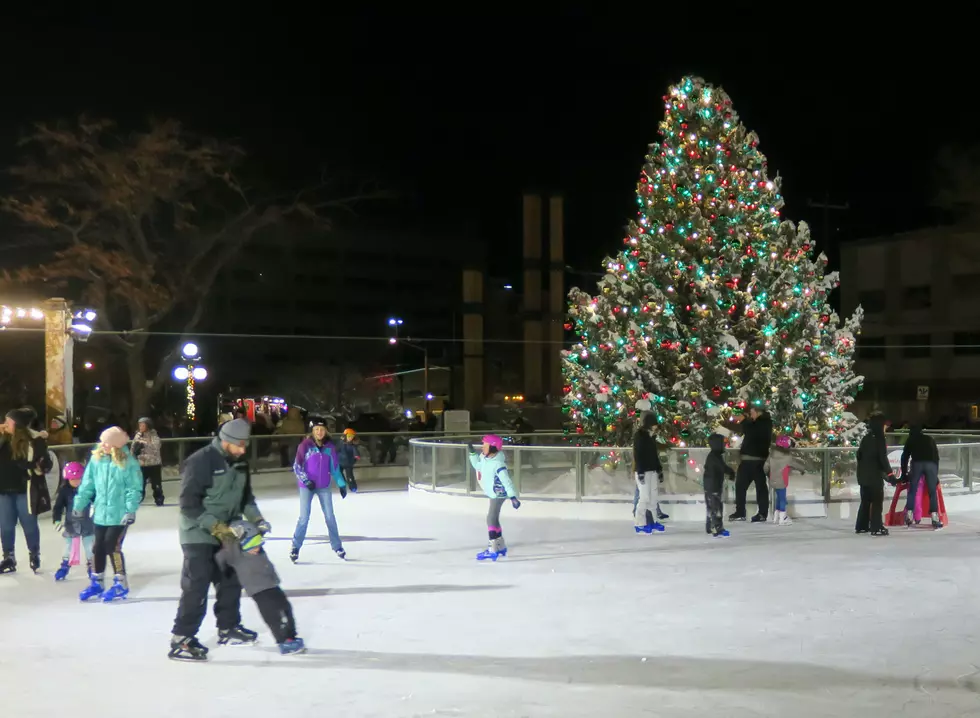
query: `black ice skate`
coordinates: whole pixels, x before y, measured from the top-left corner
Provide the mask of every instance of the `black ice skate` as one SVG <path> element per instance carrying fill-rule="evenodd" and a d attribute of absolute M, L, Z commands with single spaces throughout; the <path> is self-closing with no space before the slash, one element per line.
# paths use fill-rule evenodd
<path fill-rule="evenodd" d="M 3 554 L 3 558 L 0 562 L 0 574 L 16 572 L 17 563 L 14 554 L 11 552 Z"/>
<path fill-rule="evenodd" d="M 290 552 L 289 557 L 291 561 L 295 564 L 298 560 L 299 556 L 299 550 L 294 548 Z"/>
<path fill-rule="evenodd" d="M 258 637 L 258 633 L 242 627 L 244 626 L 239 625 L 231 629 L 223 629 L 219 630 L 218 645 L 242 645 L 255 643 Z"/>
<path fill-rule="evenodd" d="M 931 515 L 931 521 L 933 530 L 943 530 L 943 525 L 941 521 L 937 512 L 933 512 Z"/>
<path fill-rule="evenodd" d="M 196 637 L 185 637 L 176 635 L 172 637 L 170 649 L 168 656 L 171 660 L 192 661 L 207 661 L 208 649 L 200 643 Z"/>
<path fill-rule="evenodd" d="M 29 555 L 29 563 L 30 567 L 35 574 L 38 573 L 40 566 L 40 554 L 37 552 L 31 552 Z"/>
<path fill-rule="evenodd" d="M 767 516 L 761 513 L 758 513 L 751 518 L 751 523 L 767 523 Z"/>
<path fill-rule="evenodd" d="M 337 549 L 335 553 L 341 559 L 346 559 L 346 552 L 342 547 L 341 549 Z"/>
<path fill-rule="evenodd" d="M 887 528 L 881 527 L 882 528 L 875 529 L 870 532 L 872 536 L 879 537 L 888 536 L 889 532 Z"/>
<path fill-rule="evenodd" d="M 735 512 L 728 517 L 728 522 L 741 521 L 746 521 L 746 515 L 743 513 Z"/>

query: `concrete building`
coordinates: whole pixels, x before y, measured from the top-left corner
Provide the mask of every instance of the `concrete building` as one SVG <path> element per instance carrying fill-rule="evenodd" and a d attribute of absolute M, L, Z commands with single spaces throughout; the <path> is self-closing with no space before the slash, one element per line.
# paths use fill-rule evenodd
<path fill-rule="evenodd" d="M 860 304 L 865 312 L 862 334 L 858 339 L 857 371 L 867 378 L 856 408 L 859 414 L 877 405 L 895 420 L 920 420 L 951 423 L 976 420 L 980 398 L 980 233 L 952 227 L 937 227 L 886 237 L 861 240 L 841 245 L 841 308 L 846 317 Z"/>

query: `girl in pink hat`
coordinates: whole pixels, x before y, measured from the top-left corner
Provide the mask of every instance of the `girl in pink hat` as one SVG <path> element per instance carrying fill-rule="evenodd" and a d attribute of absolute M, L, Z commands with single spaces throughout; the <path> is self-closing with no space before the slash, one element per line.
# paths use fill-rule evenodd
<path fill-rule="evenodd" d="M 487 522 L 489 538 L 488 548 L 476 555 L 477 560 L 491 560 L 496 561 L 498 557 L 507 555 L 507 548 L 504 541 L 500 524 L 500 511 L 505 501 L 509 499 L 515 509 L 521 507 L 516 490 L 510 477 L 502 450 L 503 442 L 499 436 L 488 435 L 483 437 L 482 453 L 477 453 L 472 445 L 469 445 L 471 464 L 477 472 L 478 481 L 490 500 Z"/>
<path fill-rule="evenodd" d="M 110 427 L 103 432 L 87 466 L 73 504 L 73 517 L 81 517 L 87 508 L 92 504 L 95 538 L 93 553 L 94 571 L 90 586 L 80 593 L 80 600 L 86 601 L 100 596 L 104 602 L 125 598 L 129 591 L 124 557 L 121 548 L 127 528 L 135 522 L 135 515 L 142 499 L 143 481 L 141 467 L 128 448 L 129 436 L 120 427 Z M 107 558 L 111 558 L 115 575 L 113 585 L 105 590 L 104 580 Z"/>

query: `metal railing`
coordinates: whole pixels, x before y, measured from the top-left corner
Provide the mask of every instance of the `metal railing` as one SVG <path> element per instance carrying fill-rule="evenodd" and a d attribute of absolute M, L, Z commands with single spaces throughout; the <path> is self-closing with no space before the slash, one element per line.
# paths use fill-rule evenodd
<path fill-rule="evenodd" d="M 567 445 L 555 440 L 553 446 L 541 445 L 538 434 L 528 438 L 538 445 L 505 444 L 504 453 L 514 484 L 522 497 L 572 501 L 617 501 L 633 500 L 632 449 Z M 414 487 L 434 492 L 483 495 L 468 457 L 467 445 L 479 441 L 478 436 L 418 437 L 410 441 L 409 484 Z M 856 447 L 817 447 L 794 450 L 806 467 L 802 476 L 794 472 L 788 488 L 788 499 L 792 502 L 829 503 L 850 501 L 858 496 Z M 976 435 L 946 434 L 935 436 L 939 451 L 939 474 L 944 493 L 970 493 L 980 490 L 980 442 Z M 671 449 L 661 453 L 665 476 L 659 492 L 662 498 L 699 496 L 703 494 L 701 474 L 709 449 L 705 448 Z M 889 461 L 898 474 L 903 445 L 888 446 Z M 726 451 L 726 461 L 734 468 L 739 460 L 738 449 Z"/>

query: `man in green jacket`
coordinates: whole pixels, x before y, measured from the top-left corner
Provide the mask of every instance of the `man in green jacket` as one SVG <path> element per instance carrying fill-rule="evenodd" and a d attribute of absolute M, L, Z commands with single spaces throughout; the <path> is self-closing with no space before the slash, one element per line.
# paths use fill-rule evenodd
<path fill-rule="evenodd" d="M 229 527 L 230 523 L 243 517 L 255 525 L 263 535 L 272 529 L 260 514 L 252 492 L 246 456 L 251 427 L 245 419 L 237 419 L 220 426 L 217 439 L 187 458 L 182 475 L 179 500 L 180 512 L 179 535 L 184 558 L 181 579 L 182 592 L 174 625 L 169 657 L 178 660 L 206 660 L 208 649 L 197 640 L 196 635 L 207 612 L 207 595 L 212 582 L 216 590 L 215 613 L 220 645 L 250 643 L 256 641 L 257 633 L 241 626 L 240 605 L 242 586 L 233 569 L 219 566 L 215 558 L 223 540 L 237 541 L 238 537 Z"/>

